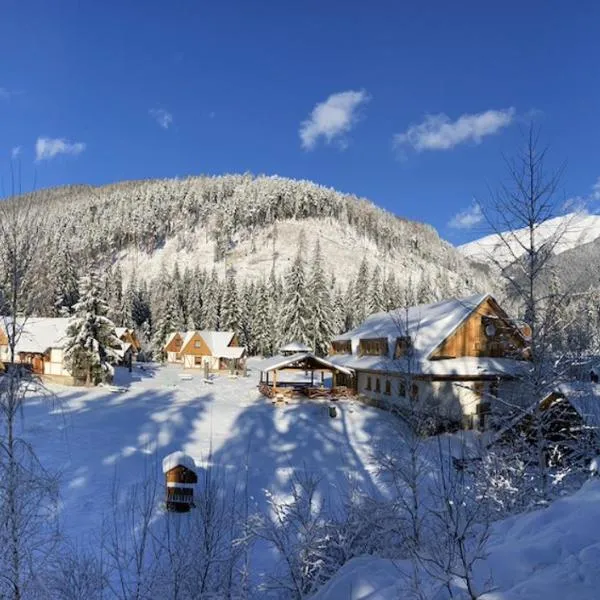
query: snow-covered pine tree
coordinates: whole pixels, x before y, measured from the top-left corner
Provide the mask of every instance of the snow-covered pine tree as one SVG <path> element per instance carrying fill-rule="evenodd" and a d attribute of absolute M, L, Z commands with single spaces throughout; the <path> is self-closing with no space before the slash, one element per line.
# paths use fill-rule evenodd
<path fill-rule="evenodd" d="M 204 288 L 202 294 L 203 299 L 202 314 L 202 320 L 203 328 L 210 330 L 217 330 L 219 327 L 219 321 L 221 298 L 221 286 L 215 269 L 213 268 L 210 278 L 206 279 Z"/>
<path fill-rule="evenodd" d="M 242 291 L 239 295 L 239 322 L 240 344 L 246 347 L 248 353 L 252 355 L 256 352 L 254 337 L 254 324 L 256 308 L 256 290 L 254 282 L 252 281 L 244 283 Z"/>
<path fill-rule="evenodd" d="M 119 341 L 116 336 L 114 323 L 107 317 L 108 307 L 102 296 L 100 281 L 97 272 L 92 269 L 89 274 L 80 278 L 79 293 L 80 300 L 73 306 L 73 314 L 68 327 L 65 348 L 65 360 L 67 367 L 75 378 L 83 380 L 88 384 L 97 384 L 110 378 L 113 371 L 112 366 L 119 359 L 116 350 L 119 346 Z"/>
<path fill-rule="evenodd" d="M 390 271 L 384 285 L 384 310 L 391 311 L 399 308 L 402 304 L 400 297 L 399 287 L 393 271 Z"/>
<path fill-rule="evenodd" d="M 365 256 L 360 265 L 353 288 L 353 305 L 352 310 L 353 314 L 353 318 L 355 325 L 361 324 L 369 314 L 369 307 L 368 303 L 369 291 L 369 267 Z"/>
<path fill-rule="evenodd" d="M 286 276 L 282 309 L 280 319 L 280 340 L 282 344 L 293 341 L 301 342 L 310 346 L 311 342 L 309 335 L 308 322 L 310 316 L 307 304 L 307 290 L 303 257 L 303 248 L 301 244 L 291 267 Z"/>
<path fill-rule="evenodd" d="M 385 301 L 383 295 L 382 279 L 380 266 L 376 265 L 372 275 L 369 295 L 368 300 L 368 310 L 369 314 L 379 312 L 385 310 Z"/>
<path fill-rule="evenodd" d="M 271 304 L 268 291 L 269 289 L 268 284 L 263 281 L 258 283 L 256 287 L 256 292 L 255 311 L 253 327 L 254 346 L 257 354 L 263 356 L 270 356 L 273 352 L 273 328 L 274 320 L 271 311 Z"/>
<path fill-rule="evenodd" d="M 312 266 L 307 289 L 307 297 L 308 321 L 307 326 L 310 345 L 318 356 L 325 356 L 328 352 L 334 329 L 334 318 L 332 309 L 330 291 L 323 267 L 321 249 L 318 239 L 314 249 Z"/>
<path fill-rule="evenodd" d="M 165 298 L 162 306 L 154 321 L 154 329 L 152 339 L 152 347 L 153 355 L 156 360 L 164 360 L 164 355 L 163 349 L 169 335 L 176 331 L 180 331 L 183 329 L 180 314 L 173 298 Z"/>
<path fill-rule="evenodd" d="M 229 269 L 226 276 L 225 287 L 222 299 L 221 311 L 220 328 L 224 331 L 229 331 L 240 332 L 240 300 L 237 289 L 235 269 Z"/>

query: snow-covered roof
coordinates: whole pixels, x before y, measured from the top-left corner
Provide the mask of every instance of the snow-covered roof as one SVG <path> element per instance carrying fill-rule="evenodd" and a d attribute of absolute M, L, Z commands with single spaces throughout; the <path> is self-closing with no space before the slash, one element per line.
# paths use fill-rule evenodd
<path fill-rule="evenodd" d="M 130 331 L 129 330 L 129 329 L 125 327 L 117 327 L 115 328 L 116 336 L 120 338 L 121 337 Z"/>
<path fill-rule="evenodd" d="M 600 430 L 600 385 L 589 382 L 574 382 L 572 383 L 565 383 L 558 386 L 557 392 L 566 398 L 587 425 Z"/>
<path fill-rule="evenodd" d="M 123 358 L 127 352 L 128 350 L 132 348 L 132 343 L 122 342 L 119 348 L 115 349 L 116 354 L 121 358 Z"/>
<path fill-rule="evenodd" d="M 293 341 L 289 343 L 280 348 L 280 352 L 311 352 L 312 348 L 301 342 Z"/>
<path fill-rule="evenodd" d="M 180 333 L 183 337 L 182 349 L 184 349 L 196 334 L 200 335 L 210 350 L 212 356 L 220 358 L 238 358 L 242 357 L 245 351 L 245 347 L 237 347 L 229 346 L 236 334 L 232 331 L 193 330 L 184 332 L 175 332 L 166 343 L 165 346 L 172 340 L 176 333 Z"/>
<path fill-rule="evenodd" d="M 177 331 L 175 331 L 170 333 L 166 339 L 164 346 L 165 347 L 169 345 L 174 338 L 178 335 L 182 336 L 182 338 L 185 334 L 185 332 Z"/>
<path fill-rule="evenodd" d="M 348 375 L 352 375 L 352 371 L 344 366 L 336 364 L 326 359 L 316 356 L 310 352 L 301 352 L 286 356 L 277 355 L 259 362 L 255 365 L 261 372 L 269 372 L 287 367 L 304 360 L 308 359 L 325 369 L 332 369 L 344 373 Z"/>
<path fill-rule="evenodd" d="M 421 305 L 393 311 L 376 313 L 370 316 L 358 327 L 337 337 L 333 341 L 351 341 L 352 354 L 335 354 L 329 357 L 332 363 L 353 369 L 405 373 L 409 372 L 415 375 L 444 376 L 515 376 L 521 374 L 526 368 L 524 361 L 502 358 L 478 357 L 463 357 L 439 360 L 429 360 L 430 355 L 487 299 L 492 297 L 488 294 L 478 294 L 459 299 L 454 298 L 436 303 Z M 359 355 L 360 339 L 387 339 L 387 353 L 381 356 Z M 411 337 L 411 351 L 410 358 L 394 359 L 396 340 L 400 337 Z"/>
<path fill-rule="evenodd" d="M 373 338 L 388 338 L 389 358 L 393 356 L 395 341 L 398 337 L 411 336 L 413 359 L 420 360 L 427 358 L 448 336 L 452 334 L 473 311 L 485 300 L 491 296 L 487 294 L 477 294 L 468 297 L 459 299 L 455 298 L 432 304 L 426 304 L 393 311 L 376 313 L 370 316 L 360 325 L 356 328 L 335 338 L 334 341 L 343 341 L 352 340 L 354 345 L 358 345 L 358 340 Z"/>
<path fill-rule="evenodd" d="M 18 318 L 16 322 L 17 324 L 17 340 L 15 348 L 16 353 L 24 352 L 37 353 L 43 353 L 52 348 L 62 348 L 66 339 L 69 320 L 68 318 Z M 3 319 L 2 324 L 5 331 L 10 327 L 10 319 Z"/>
<path fill-rule="evenodd" d="M 396 359 L 385 356 L 356 356 L 348 354 L 340 354 L 327 357 L 333 364 L 356 370 L 377 371 L 392 374 L 409 373 L 416 376 L 448 377 L 452 376 L 471 377 L 517 377 L 525 374 L 528 367 L 528 362 L 504 358 L 480 357 L 462 357 L 450 359 L 432 360 L 416 360 Z"/>
<path fill-rule="evenodd" d="M 187 455 L 181 451 L 177 451 L 168 455 L 163 459 L 162 464 L 162 469 L 163 473 L 166 473 L 174 468 L 178 466 L 183 466 L 190 470 L 195 471 L 196 469 L 196 464 L 194 460 L 191 456 Z"/>

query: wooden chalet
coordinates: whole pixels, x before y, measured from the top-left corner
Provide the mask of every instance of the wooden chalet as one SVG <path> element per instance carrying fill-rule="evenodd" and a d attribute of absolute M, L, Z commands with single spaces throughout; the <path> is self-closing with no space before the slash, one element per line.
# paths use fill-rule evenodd
<path fill-rule="evenodd" d="M 174 332 L 169 335 L 164 347 L 167 362 L 173 364 L 179 364 L 188 369 L 202 369 L 206 364 L 211 372 L 243 368 L 246 355 L 246 349 L 238 344 L 237 337 L 234 332 L 225 332 L 202 330 L 182 332 Z"/>
<path fill-rule="evenodd" d="M 600 451 L 600 386 L 593 382 L 576 381 L 559 385 L 556 389 L 544 397 L 537 405 L 533 405 L 519 414 L 507 425 L 498 432 L 490 445 L 502 444 L 507 445 L 516 450 L 524 444 L 535 445 L 538 432 L 542 433 L 546 450 L 545 460 L 548 466 L 564 466 L 571 461 L 577 461 L 583 456 L 597 455 Z"/>
<path fill-rule="evenodd" d="M 32 317 L 25 319 L 21 318 L 17 319 L 17 339 L 15 347 L 15 362 L 27 366 L 34 374 L 42 376 L 48 380 L 64 384 L 72 385 L 78 383 L 65 366 L 64 355 L 64 345 L 70 320 L 66 318 L 42 318 Z M 116 350 L 122 364 L 128 364 L 137 354 L 139 343 L 132 329 L 128 329 L 125 336 L 132 342 L 120 340 L 121 346 Z M 0 361 L 7 364 L 11 359 L 7 331 L 10 326 L 10 321 L 5 319 L 0 328 Z"/>
<path fill-rule="evenodd" d="M 515 382 L 527 368 L 529 353 L 528 329 L 510 318 L 490 294 L 481 294 L 459 299 L 454 298 L 440 302 L 371 315 L 357 328 L 333 339 L 328 359 L 334 364 L 352 369 L 357 375 L 354 380 L 357 392 L 379 404 L 402 407 L 417 403 L 421 407 L 466 427 L 485 426 L 493 401 L 500 394 L 513 402 L 519 393 Z"/>
<path fill-rule="evenodd" d="M 129 348 L 134 361 L 137 357 L 137 356 L 141 349 L 141 344 L 133 328 L 121 327 L 116 327 L 115 332 L 117 337 L 122 343 L 122 349 L 124 353 Z"/>
<path fill-rule="evenodd" d="M 263 361 L 257 366 L 260 370 L 260 378 L 259 389 L 262 394 L 268 397 L 288 397 L 296 395 L 304 395 L 310 397 L 333 397 L 347 395 L 353 393 L 352 389 L 338 384 L 338 379 L 343 378 L 344 383 L 352 378 L 352 370 L 338 366 L 325 359 L 316 356 L 310 352 L 299 352 L 289 355 L 278 355 Z M 325 386 L 325 376 L 331 377 L 331 386 Z"/>

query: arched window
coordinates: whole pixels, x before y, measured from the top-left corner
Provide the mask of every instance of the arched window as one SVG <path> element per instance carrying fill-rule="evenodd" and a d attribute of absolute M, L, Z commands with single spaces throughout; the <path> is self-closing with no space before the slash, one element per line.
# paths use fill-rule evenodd
<path fill-rule="evenodd" d="M 391 395 L 391 384 L 390 380 L 386 380 L 385 385 L 385 392 L 384 390 L 385 395 Z"/>
<path fill-rule="evenodd" d="M 380 379 L 377 377 L 375 380 L 375 391 L 376 393 L 380 393 L 381 391 Z"/>
<path fill-rule="evenodd" d="M 371 390 L 372 389 L 372 385 L 371 376 L 367 376 L 367 381 L 366 388 L 367 390 Z"/>

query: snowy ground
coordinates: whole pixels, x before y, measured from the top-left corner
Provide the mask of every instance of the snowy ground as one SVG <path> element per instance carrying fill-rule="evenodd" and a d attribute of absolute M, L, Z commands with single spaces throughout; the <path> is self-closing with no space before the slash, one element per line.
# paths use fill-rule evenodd
<path fill-rule="evenodd" d="M 23 435 L 31 441 L 44 467 L 60 472 L 65 534 L 85 537 L 98 528 L 103 515 L 109 507 L 113 481 L 126 485 L 141 481 L 151 472 L 162 481 L 161 459 L 168 454 L 179 449 L 204 463 L 212 452 L 212 461 L 221 467 L 229 479 L 244 481 L 247 466 L 252 505 L 259 509 L 264 507 L 264 489 L 283 495 L 287 494 L 293 470 L 306 469 L 317 473 L 321 480 L 322 489 L 333 503 L 343 494 L 350 478 L 363 489 L 377 494 L 372 453 L 376 440 L 398 438 L 400 431 L 398 422 L 388 414 L 354 401 L 338 401 L 338 418 L 329 418 L 326 402 L 305 400 L 282 407 L 275 407 L 257 392 L 257 372 L 251 372 L 248 378 L 215 377 L 212 384 L 205 383 L 200 372 L 188 380 L 181 379 L 178 367 L 154 367 L 143 371 L 135 368 L 132 375 L 120 369 L 116 381 L 127 389 L 120 393 L 100 388 L 88 390 L 50 385 L 48 398 L 33 398 L 25 404 Z"/>
<path fill-rule="evenodd" d="M 600 478 L 588 482 L 573 496 L 556 501 L 547 508 L 509 518 L 494 525 L 488 548 L 489 555 L 485 563 L 480 563 L 477 570 L 479 590 L 491 590 L 480 596 L 481 600 L 596 600 L 600 594 Z M 395 562 L 374 557 L 361 557 L 352 560 L 342 567 L 336 576 L 330 580 L 312 600 L 384 600 L 403 597 L 412 571 L 406 560 Z M 431 583 L 424 595 L 428 598 L 448 598 L 445 594 Z"/>

